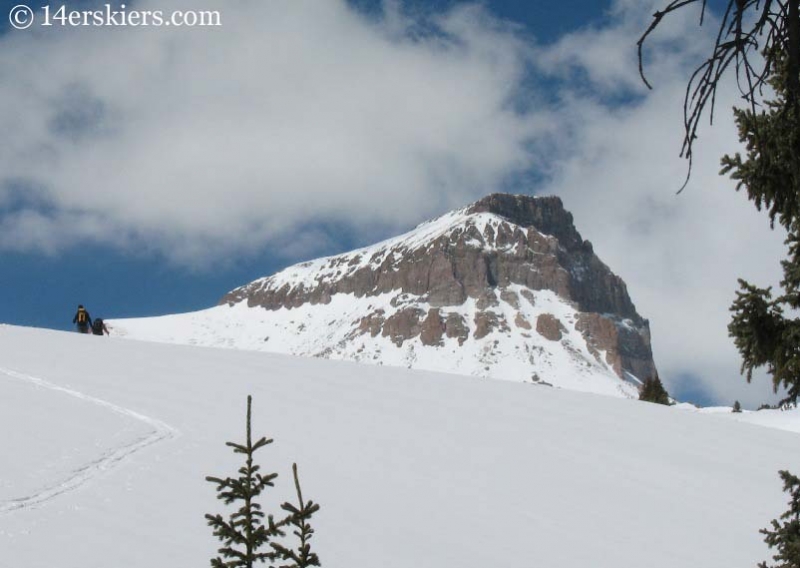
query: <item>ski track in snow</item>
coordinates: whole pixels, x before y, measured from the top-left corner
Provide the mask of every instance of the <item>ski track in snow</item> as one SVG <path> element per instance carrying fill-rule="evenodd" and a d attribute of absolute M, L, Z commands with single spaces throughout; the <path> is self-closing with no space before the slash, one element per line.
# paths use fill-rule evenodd
<path fill-rule="evenodd" d="M 180 433 L 177 429 L 163 422 L 134 411 L 77 391 L 56 385 L 43 379 L 6 369 L 0 368 L 0 373 L 10 378 L 28 382 L 40 387 L 59 392 L 108 409 L 118 414 L 129 417 L 144 423 L 153 428 L 152 432 L 129 443 L 107 451 L 100 457 L 76 469 L 65 479 L 55 484 L 47 486 L 29 495 L 5 501 L 0 501 L 0 514 L 31 507 L 44 503 L 58 496 L 78 488 L 100 474 L 113 468 L 125 458 L 158 442 L 178 437 Z"/>

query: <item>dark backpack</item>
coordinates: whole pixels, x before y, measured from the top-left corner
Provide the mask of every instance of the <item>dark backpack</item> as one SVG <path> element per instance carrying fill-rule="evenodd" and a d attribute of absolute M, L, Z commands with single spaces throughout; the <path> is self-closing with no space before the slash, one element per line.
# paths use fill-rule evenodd
<path fill-rule="evenodd" d="M 98 318 L 93 321 L 92 328 L 94 334 L 97 335 L 102 335 L 103 333 L 103 320 Z"/>
<path fill-rule="evenodd" d="M 77 316 L 77 323 L 81 325 L 85 325 L 87 322 L 87 314 L 85 310 L 79 310 Z"/>

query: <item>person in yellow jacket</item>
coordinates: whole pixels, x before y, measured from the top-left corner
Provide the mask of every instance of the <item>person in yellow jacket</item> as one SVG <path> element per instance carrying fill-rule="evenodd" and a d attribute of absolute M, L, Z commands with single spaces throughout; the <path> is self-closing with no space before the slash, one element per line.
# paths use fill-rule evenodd
<path fill-rule="evenodd" d="M 76 324 L 78 332 L 88 334 L 90 329 L 92 325 L 92 320 L 88 312 L 83 305 L 79 305 L 76 313 L 73 319 L 73 324 Z"/>

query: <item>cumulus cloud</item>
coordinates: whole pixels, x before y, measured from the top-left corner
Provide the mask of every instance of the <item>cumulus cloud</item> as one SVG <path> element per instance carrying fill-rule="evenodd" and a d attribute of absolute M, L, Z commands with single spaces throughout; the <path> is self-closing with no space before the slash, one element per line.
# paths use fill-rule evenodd
<path fill-rule="evenodd" d="M 648 74 L 657 90 L 649 93 L 638 78 L 635 44 L 659 1 L 616 0 L 603 24 L 591 24 L 548 45 L 537 44 L 524 30 L 473 5 L 410 15 L 400 2 L 386 2 L 384 12 L 367 18 L 341 0 L 294 0 L 269 2 L 245 1 L 221 5 L 222 28 L 152 28 L 34 29 L 0 36 L 0 75 L 10 79 L 0 82 L 0 249 L 51 253 L 86 241 L 157 252 L 178 263 L 204 264 L 229 255 L 271 250 L 308 255 L 328 236 L 314 226 L 322 219 L 368 232 L 379 226 L 381 237 L 502 187 L 534 170 L 546 179 L 538 186 L 513 189 L 561 194 L 584 236 L 592 240 L 599 255 L 626 280 L 639 311 L 651 320 L 656 361 L 669 387 L 678 388 L 679 377 L 693 376 L 718 400 L 756 404 L 771 397 L 766 378 L 748 387 L 738 375 L 739 358 L 725 332 L 738 275 L 766 285 L 778 281 L 782 235 L 768 231 L 766 220 L 718 172 L 718 157 L 735 149 L 735 133 L 726 112 L 736 100 L 732 88 L 721 97 L 716 125 L 701 132 L 691 186 L 676 197 L 687 166 L 679 157 L 683 90 L 691 67 L 707 52 L 714 21 L 697 30 L 697 11 L 683 10 L 660 27 L 647 54 Z M 136 9 L 198 9 L 196 3 L 143 0 Z"/>
<path fill-rule="evenodd" d="M 644 28 L 641 7 L 619 1 L 611 27 L 583 30 L 561 39 L 546 55 L 584 70 L 581 82 L 563 90 L 566 111 L 560 116 L 565 147 L 546 191 L 562 195 L 584 237 L 592 240 L 600 256 L 625 279 L 639 312 L 650 319 L 656 360 L 666 384 L 673 390 L 704 390 L 714 399 L 731 404 L 735 398 L 751 406 L 774 398 L 769 380 L 761 375 L 749 386 L 739 374 L 740 359 L 726 331 L 739 276 L 764 286 L 779 282 L 784 233 L 770 230 L 765 214 L 759 213 L 730 180 L 718 176 L 720 156 L 740 149 L 729 109 L 739 101 L 733 84 L 726 84 L 720 94 L 714 127 L 704 126 L 695 147 L 694 167 L 689 187 L 680 195 L 675 195 L 686 175 L 687 162 L 678 157 L 682 140 L 682 104 L 690 62 L 697 66 L 708 48 L 708 35 L 698 32 L 696 18 L 670 21 L 671 28 L 652 38 L 656 52 L 648 54 L 648 72 L 657 89 L 642 97 L 632 48 Z M 608 99 L 584 93 L 614 91 L 636 97 L 631 104 L 608 103 Z M 586 52 L 594 44 L 602 47 L 602 58 Z M 686 376 L 699 382 L 701 387 L 685 385 Z M 707 20 L 707 31 L 713 31 L 714 23 Z M 685 37 L 685 45 L 674 41 Z"/>
<path fill-rule="evenodd" d="M 7 33 L 0 44 L 0 74 L 16 78 L 0 85 L 0 124 L 6 133 L 0 153 L 0 200 L 10 181 L 22 179 L 42 189 L 33 204 L 4 213 L 4 226 L 19 226 L 45 202 L 51 209 L 48 215 L 38 215 L 36 239 L 1 238 L 0 246 L 11 247 L 39 242 L 45 250 L 94 236 L 74 220 L 80 217 L 98 218 L 116 227 L 122 243 L 144 242 L 179 262 L 203 262 L 232 252 L 267 247 L 312 218 L 334 218 L 360 225 L 380 222 L 399 227 L 479 195 L 531 163 L 529 143 L 551 124 L 547 118 L 518 110 L 513 106 L 526 71 L 529 47 L 512 28 L 473 6 L 412 18 L 396 8 L 380 19 L 366 19 L 342 0 L 286 2 L 244 2 L 223 6 L 221 28 L 48 29 L 30 34 Z"/>

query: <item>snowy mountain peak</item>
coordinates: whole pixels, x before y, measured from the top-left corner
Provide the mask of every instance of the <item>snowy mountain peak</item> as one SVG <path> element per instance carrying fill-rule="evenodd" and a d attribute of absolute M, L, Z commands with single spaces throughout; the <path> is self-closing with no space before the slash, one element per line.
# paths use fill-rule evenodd
<path fill-rule="evenodd" d="M 559 198 L 493 194 L 468 206 L 422 224 L 406 234 L 348 253 L 301 263 L 231 291 L 223 297 L 218 307 L 191 314 L 160 318 L 157 326 L 138 319 L 117 323 L 125 334 L 140 338 L 273 351 L 534 382 L 617 395 L 634 396 L 636 380 L 654 374 L 648 322 L 637 313 L 623 281 L 595 256 L 591 243 L 582 239 Z"/>

